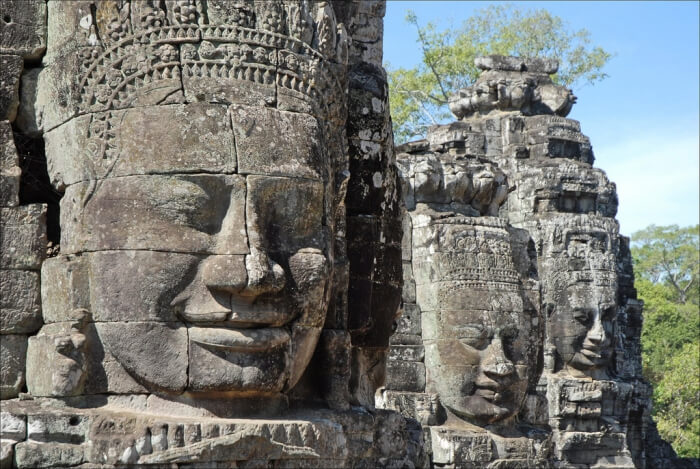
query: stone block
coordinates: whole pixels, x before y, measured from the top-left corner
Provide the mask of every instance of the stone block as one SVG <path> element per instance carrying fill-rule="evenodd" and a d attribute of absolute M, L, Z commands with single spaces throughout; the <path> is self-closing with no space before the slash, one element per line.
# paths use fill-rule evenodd
<path fill-rule="evenodd" d="M 208 298 L 214 303 L 214 297 L 204 295 L 196 289 L 197 285 L 204 286 L 200 281 L 192 282 L 194 287 L 188 287 L 188 283 L 197 275 L 199 265 L 203 265 L 201 256 L 168 252 L 148 251 L 107 251 L 85 254 L 89 267 L 89 285 L 90 311 L 95 322 L 134 321 L 171 322 L 180 320 L 179 314 L 185 313 L 185 308 L 192 297 L 195 303 Z M 244 261 L 242 256 L 222 256 L 228 263 L 220 263 L 218 267 L 231 268 L 226 274 L 240 271 Z M 116 277 L 122 279 L 117 286 L 113 281 Z M 78 292 L 77 296 L 84 299 L 84 292 Z M 235 283 L 241 282 L 239 277 Z"/>
<path fill-rule="evenodd" d="M 417 334 L 394 333 L 390 338 L 390 345 L 422 345 L 422 339 L 421 335 Z"/>
<path fill-rule="evenodd" d="M 41 272 L 41 305 L 44 322 L 49 323 L 77 320 L 82 316 L 81 310 L 90 310 L 89 273 L 85 257 L 78 257 L 58 256 L 46 260 L 42 263 Z"/>
<path fill-rule="evenodd" d="M 35 396 L 69 396 L 78 395 L 82 393 L 86 375 L 85 338 L 74 322 L 63 322 L 44 325 L 37 335 L 30 337 L 27 350 L 27 386 L 29 393 Z"/>
<path fill-rule="evenodd" d="M 106 394 L 137 394 L 146 392 L 145 388 L 134 380 L 123 367 L 104 347 L 99 337 L 94 322 L 82 326 L 80 321 L 71 321 L 45 325 L 38 334 L 30 338 L 27 355 L 32 366 L 28 367 L 27 380 L 29 392 L 35 396 L 53 396 L 62 397 L 79 395 Z"/>
<path fill-rule="evenodd" d="M 322 141 L 318 121 L 312 115 L 288 112 L 267 108 L 259 108 L 240 105 L 235 105 L 230 108 L 240 174 L 260 174 L 272 176 L 283 176 L 312 179 L 328 179 L 327 156 Z"/>
<path fill-rule="evenodd" d="M 233 173 L 236 168 L 233 135 L 225 106 L 196 103 L 140 107 L 119 111 L 82 116 L 71 120 L 47 133 L 45 137 L 50 174 L 55 185 L 64 186 L 91 179 L 148 174 L 201 173 Z M 76 149 L 87 148 L 87 152 Z"/>
<path fill-rule="evenodd" d="M 39 59 L 46 47 L 46 15 L 47 11 L 46 2 L 42 0 L 4 0 L 0 6 L 0 53 L 18 55 L 25 59 L 32 60 Z"/>
<path fill-rule="evenodd" d="M 167 246 L 168 251 L 186 253 L 243 254 L 248 252 L 243 225 L 246 192 L 244 179 L 237 175 L 197 175 L 159 176 L 134 176 L 106 179 L 92 183 L 85 182 L 70 186 L 61 200 L 61 252 L 67 254 L 89 251 L 134 249 L 139 250 L 162 250 Z M 215 236 L 223 230 L 226 236 Z M 113 194 L 120 194 L 118 199 Z"/>
<path fill-rule="evenodd" d="M 9 269 L 15 269 L 38 270 L 46 253 L 46 205 L 33 204 L 24 206 L 0 208 L 0 268 Z"/>
<path fill-rule="evenodd" d="M 412 257 L 412 224 L 410 216 L 407 215 L 402 217 L 402 227 L 403 235 L 401 244 L 402 256 L 402 261 L 411 261 Z"/>
<path fill-rule="evenodd" d="M 16 440 L 4 439 L 0 439 L 0 469 L 12 469 L 14 458 L 14 447 L 17 442 Z"/>
<path fill-rule="evenodd" d="M 421 345 L 392 345 L 389 349 L 389 360 L 400 361 L 409 361 L 422 362 L 424 358 L 424 347 Z"/>
<path fill-rule="evenodd" d="M 14 166 L 7 169 L 0 169 L 0 207 L 16 207 L 19 203 L 19 199 L 18 197 L 20 184 L 21 170 L 18 166 Z"/>
<path fill-rule="evenodd" d="M 15 120 L 19 103 L 19 92 L 20 78 L 23 68 L 23 62 L 22 57 L 15 55 L 8 55 L 0 54 L 0 120 L 7 120 L 11 122 Z M 2 24 L 3 19 L 0 19 L 0 24 Z"/>
<path fill-rule="evenodd" d="M 18 198 L 21 173 L 18 156 L 14 141 L 12 130 L 9 121 L 0 121 L 0 207 L 15 207 L 20 203 Z"/>
<path fill-rule="evenodd" d="M 180 392 L 184 390 L 187 384 L 188 374 L 188 336 L 186 328 L 179 323 L 141 322 L 104 322 L 96 324 L 97 332 L 106 351 L 112 354 L 117 362 L 138 382 L 146 385 L 151 389 L 159 389 L 171 392 Z"/>
<path fill-rule="evenodd" d="M 23 335 L 0 335 L 0 399 L 8 399 L 16 397 L 23 388 L 25 381 L 25 367 L 27 347 L 27 336 Z"/>
<path fill-rule="evenodd" d="M 426 374 L 425 366 L 422 362 L 406 361 L 387 361 L 387 368 L 386 389 L 393 390 L 400 390 L 414 392 L 424 392 L 426 383 L 425 372 Z"/>
<path fill-rule="evenodd" d="M 11 126 L 10 122 L 5 120 L 6 121 L 0 121 L 0 170 L 8 170 L 19 165 L 19 159 L 15 145 Z"/>
<path fill-rule="evenodd" d="M 404 334 L 421 335 L 421 316 L 419 307 L 416 304 L 404 302 L 402 314 L 397 320 L 397 327 L 394 334 Z"/>
<path fill-rule="evenodd" d="M 94 324 L 88 324 L 84 330 L 87 346 L 90 353 L 87 354 L 87 363 L 86 380 L 83 390 L 84 394 L 141 394 L 149 392 L 143 385 L 138 383 L 110 353 L 106 351 L 99 338 Z"/>
<path fill-rule="evenodd" d="M 324 207 L 323 203 L 324 189 L 320 181 L 306 180 L 284 177 L 248 176 L 246 196 L 246 223 L 250 246 L 261 246 L 265 252 L 294 252 L 302 248 L 314 248 L 323 249 L 325 244 L 323 221 Z M 274 226 L 275 234 L 267 231 Z"/>
<path fill-rule="evenodd" d="M 37 441 L 57 441 L 74 444 L 79 444 L 85 441 L 92 422 L 91 418 L 85 415 L 66 413 L 55 414 L 43 413 L 27 415 L 27 439 Z"/>
<path fill-rule="evenodd" d="M 240 392 L 265 390 L 272 393 L 281 391 L 285 383 L 285 370 L 288 359 L 289 334 L 286 330 L 269 328 L 260 330 L 254 329 L 225 330 L 215 328 L 193 327 L 188 329 L 189 343 L 189 372 L 188 389 L 192 391 L 206 391 L 231 390 Z M 250 344 L 257 344 L 262 348 L 256 351 Z M 217 344 L 232 344 L 227 346 Z"/>
<path fill-rule="evenodd" d="M 67 443 L 26 441 L 19 443 L 15 446 L 15 462 L 18 469 L 32 469 L 77 466 L 84 461 L 84 450 L 82 446 Z"/>
<path fill-rule="evenodd" d="M 34 271 L 12 270 L 0 270 L 0 334 L 28 334 L 37 331 L 42 324 L 39 273 Z"/>
<path fill-rule="evenodd" d="M 495 458 L 494 445 L 488 433 L 484 432 L 461 432 L 442 427 L 430 427 L 432 447 L 432 462 L 438 464 L 469 468 L 485 467 Z"/>
<path fill-rule="evenodd" d="M 0 438 L 2 439 L 20 441 L 24 440 L 27 435 L 27 420 L 26 416 L 3 411 L 0 414 Z"/>
<path fill-rule="evenodd" d="M 416 287 L 411 262 L 403 261 L 403 283 L 402 300 L 407 303 L 415 303 L 416 299 Z"/>
<path fill-rule="evenodd" d="M 237 103 L 254 106 L 261 108 L 275 103 L 276 99 L 276 85 L 275 87 L 277 52 L 267 48 L 269 64 L 256 64 L 257 66 L 235 68 L 227 64 L 212 62 L 203 57 L 202 45 L 188 44 L 183 46 L 182 73 L 182 81 L 186 102 L 204 102 L 230 104 Z M 257 80 L 251 75 L 257 75 Z M 250 74 L 246 77 L 246 71 Z"/>
<path fill-rule="evenodd" d="M 13 124 L 21 134 L 36 138 L 41 136 L 41 130 L 39 127 L 35 110 L 35 106 L 38 90 L 37 90 L 39 75 L 41 68 L 30 68 L 23 71 L 20 82 L 19 95 L 19 103 L 17 111 L 17 116 Z"/>
<path fill-rule="evenodd" d="M 380 393 L 381 405 L 378 401 L 378 406 L 386 409 L 395 410 L 405 417 L 415 419 L 422 425 L 437 425 L 446 418 L 444 409 L 440 406 L 437 394 L 420 393 L 400 391 L 385 390 Z"/>
<path fill-rule="evenodd" d="M 37 77 L 36 94 L 33 108 L 35 117 L 34 121 L 38 129 L 46 132 L 76 116 L 79 112 L 80 92 L 74 78 L 79 72 L 82 61 L 77 52 L 73 52 L 62 56 L 55 62 L 42 68 Z M 50 3 L 60 3 L 51 1 Z"/>

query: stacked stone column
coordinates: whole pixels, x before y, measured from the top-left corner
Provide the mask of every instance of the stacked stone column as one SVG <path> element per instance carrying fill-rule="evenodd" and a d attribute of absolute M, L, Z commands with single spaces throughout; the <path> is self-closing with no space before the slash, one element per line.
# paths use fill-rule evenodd
<path fill-rule="evenodd" d="M 12 1 L 3 2 L 0 8 L 0 246 L 0 398 L 5 399 L 15 397 L 25 390 L 25 365 L 28 335 L 37 331 L 42 325 L 40 294 L 40 267 L 46 253 L 46 206 L 39 204 L 22 205 L 20 199 L 21 164 L 13 134 L 13 124 L 18 116 L 20 81 L 26 63 L 30 66 L 38 61 L 45 49 L 46 40 L 45 36 L 46 6 L 43 1 Z"/>

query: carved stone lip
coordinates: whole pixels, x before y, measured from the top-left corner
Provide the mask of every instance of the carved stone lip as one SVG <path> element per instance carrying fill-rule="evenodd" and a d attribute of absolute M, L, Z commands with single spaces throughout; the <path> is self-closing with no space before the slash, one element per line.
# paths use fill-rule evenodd
<path fill-rule="evenodd" d="M 287 345 L 291 340 L 289 332 L 285 329 L 279 328 L 244 329 L 214 328 L 216 327 L 191 327 L 188 329 L 189 335 L 189 340 L 205 347 L 218 349 L 226 351 L 241 352 L 263 352 L 279 346 Z"/>
<path fill-rule="evenodd" d="M 584 348 L 581 350 L 581 354 L 590 359 L 603 359 L 605 354 L 604 351 Z"/>
<path fill-rule="evenodd" d="M 493 402 L 500 401 L 501 397 L 500 389 L 481 388 L 477 388 L 474 394 L 488 401 Z"/>

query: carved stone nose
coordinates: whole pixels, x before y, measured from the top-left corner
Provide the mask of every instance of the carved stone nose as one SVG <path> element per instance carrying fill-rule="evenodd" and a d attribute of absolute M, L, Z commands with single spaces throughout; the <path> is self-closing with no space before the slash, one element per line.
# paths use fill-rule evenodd
<path fill-rule="evenodd" d="M 502 378 L 509 376 L 515 372 L 515 368 L 513 364 L 505 355 L 503 348 L 501 337 L 494 337 L 490 345 L 486 350 L 487 355 L 484 360 L 482 367 L 483 370 L 488 376 Z"/>
<path fill-rule="evenodd" d="M 285 274 L 283 268 L 278 264 L 269 258 L 267 254 L 260 250 L 255 248 L 251 248 L 251 253 L 247 255 L 245 263 L 248 277 L 248 281 L 245 289 L 240 292 L 245 296 L 256 296 L 268 293 L 276 293 L 283 289 L 285 285 Z"/>
<path fill-rule="evenodd" d="M 593 325 L 586 336 L 587 341 L 593 344 L 598 345 L 604 342 L 606 338 L 605 330 L 601 321 L 599 315 L 596 315 Z"/>
<path fill-rule="evenodd" d="M 209 289 L 231 293 L 235 293 L 246 287 L 247 283 L 247 273 L 244 262 L 244 256 L 240 255 L 212 255 L 205 259 L 200 266 L 200 274 L 203 282 Z"/>

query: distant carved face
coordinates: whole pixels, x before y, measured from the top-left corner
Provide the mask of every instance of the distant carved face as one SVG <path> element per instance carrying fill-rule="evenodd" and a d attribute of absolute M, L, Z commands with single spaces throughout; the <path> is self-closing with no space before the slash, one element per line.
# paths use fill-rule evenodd
<path fill-rule="evenodd" d="M 543 271 L 547 288 L 548 336 L 562 362 L 566 366 L 587 374 L 605 368 L 610 361 L 613 349 L 614 323 L 617 311 L 617 276 L 615 270 L 615 258 L 610 245 L 611 236 L 606 231 L 574 228 L 563 232 L 564 250 L 553 254 L 552 265 L 556 265 L 556 271 L 549 273 Z M 591 223 L 596 222 L 594 218 L 581 218 Z"/>
<path fill-rule="evenodd" d="M 557 352 L 565 364 L 581 371 L 588 371 L 598 368 L 603 368 L 609 363 L 612 352 L 614 319 L 617 311 L 616 302 L 616 290 L 610 286 L 579 283 L 566 287 L 563 293 L 561 304 L 552 305 L 553 311 L 549 319 L 549 333 Z"/>
<path fill-rule="evenodd" d="M 226 391 L 255 395 L 277 393 L 290 388 L 301 376 L 315 348 L 328 306 L 330 265 L 328 214 L 324 200 L 328 160 L 314 118 L 307 115 L 241 106 L 229 110 L 236 135 L 236 166 L 227 174 L 137 174 L 69 185 L 62 203 L 63 252 L 80 252 L 89 260 L 91 309 L 101 339 L 105 347 L 138 383 L 151 390 L 203 392 Z M 162 140 L 146 144 L 120 156 L 112 171 L 129 171 L 131 163 L 171 157 L 160 153 L 158 146 L 177 151 Z M 152 124 L 142 121 L 140 111 L 128 111 L 122 130 Z M 185 148 L 174 156 L 186 161 L 197 150 Z M 204 110 L 201 119 L 215 119 L 219 114 Z M 174 118 L 169 132 L 178 132 Z M 117 142 L 123 150 L 127 142 Z"/>
<path fill-rule="evenodd" d="M 504 229 L 454 225 L 432 225 L 434 246 L 414 253 L 414 272 L 417 288 L 417 301 L 422 313 L 423 340 L 425 347 L 428 389 L 437 392 L 443 405 L 458 415 L 482 424 L 501 420 L 517 413 L 522 404 L 527 390 L 529 373 L 535 368 L 538 348 L 535 317 L 527 308 L 519 275 L 513 266 L 508 234 Z M 425 231 L 417 236 L 423 239 Z M 414 229 L 414 241 L 417 233 Z"/>

